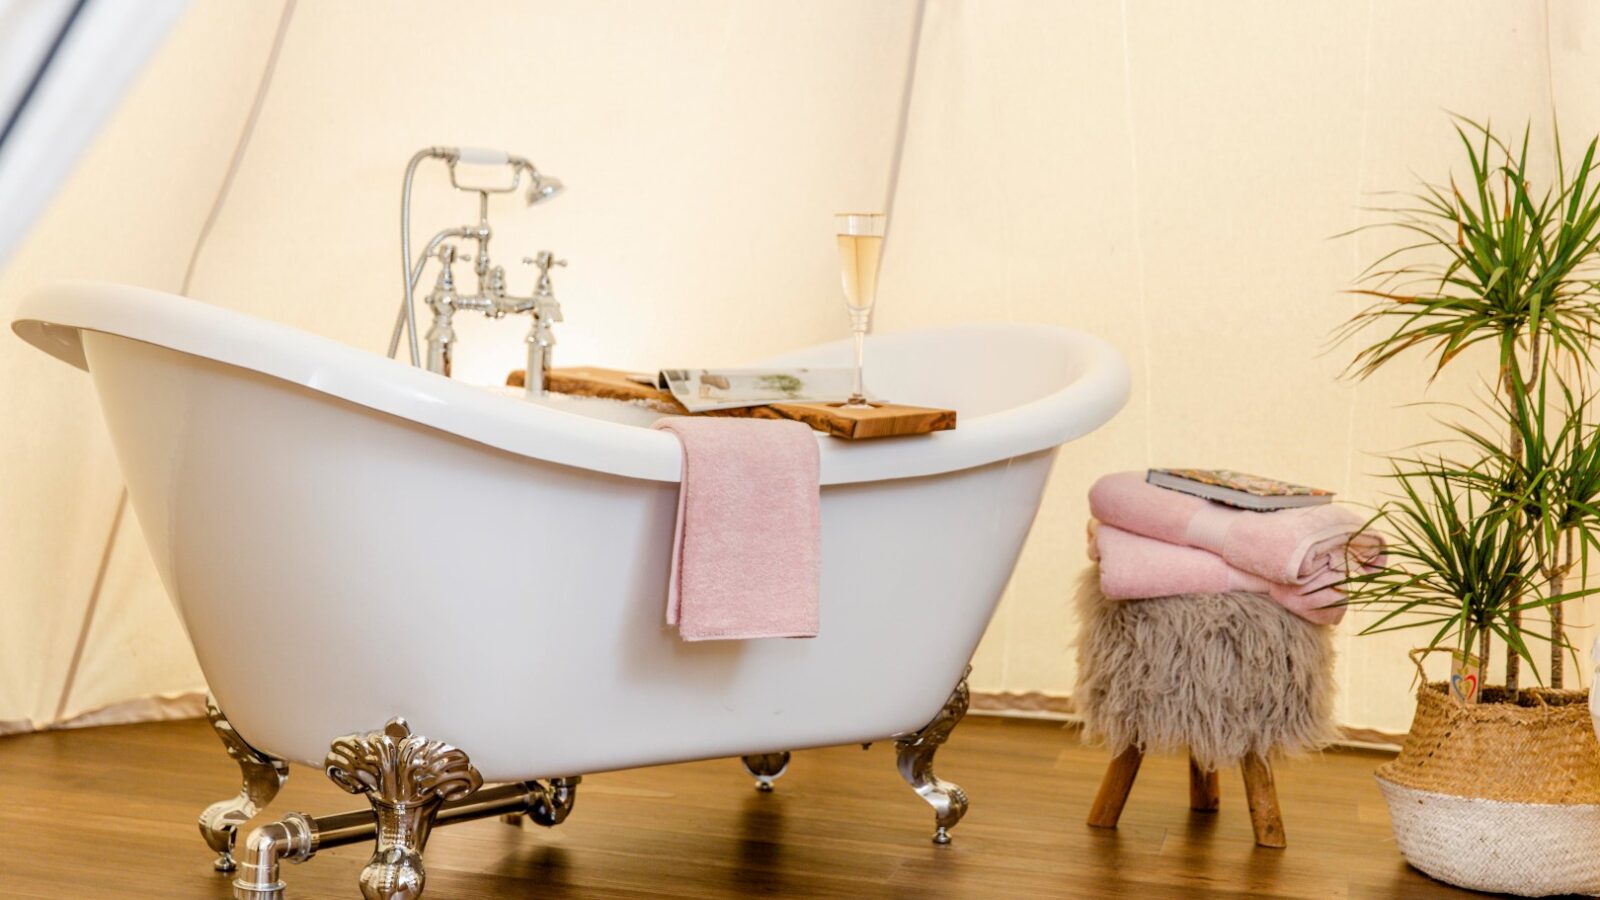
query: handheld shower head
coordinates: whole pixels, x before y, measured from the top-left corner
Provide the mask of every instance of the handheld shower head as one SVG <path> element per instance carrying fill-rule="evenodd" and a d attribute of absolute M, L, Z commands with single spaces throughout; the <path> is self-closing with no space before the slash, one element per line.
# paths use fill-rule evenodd
<path fill-rule="evenodd" d="M 564 190 L 564 183 L 558 178 L 542 174 L 533 169 L 530 174 L 530 185 L 526 197 L 527 204 L 531 205 L 551 199 Z"/>

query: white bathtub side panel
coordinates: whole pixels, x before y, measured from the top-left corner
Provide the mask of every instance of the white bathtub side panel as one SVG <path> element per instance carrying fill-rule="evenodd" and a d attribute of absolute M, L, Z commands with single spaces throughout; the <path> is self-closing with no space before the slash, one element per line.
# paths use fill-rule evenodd
<path fill-rule="evenodd" d="M 1036 510 L 1053 451 L 952 474 L 825 488 L 821 635 L 817 639 L 684 643 L 662 621 L 677 485 L 600 474 L 508 454 L 262 375 L 122 338 L 88 334 L 85 345 L 139 519 L 215 694 L 241 733 L 267 751 L 315 765 L 333 737 L 405 715 L 419 732 L 461 745 L 491 781 L 519 779 L 882 738 L 922 726 L 941 706 L 982 635 Z"/>

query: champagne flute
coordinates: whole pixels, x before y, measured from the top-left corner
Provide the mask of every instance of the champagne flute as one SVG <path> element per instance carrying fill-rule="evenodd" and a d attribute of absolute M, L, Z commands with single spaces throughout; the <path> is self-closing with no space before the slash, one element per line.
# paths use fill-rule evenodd
<path fill-rule="evenodd" d="M 851 397 L 841 406 L 848 409 L 873 409 L 864 394 L 863 371 L 864 340 L 875 301 L 882 246 L 886 230 L 886 216 L 879 213 L 850 213 L 837 215 L 835 220 L 842 275 L 842 284 L 854 338 L 855 368 Z"/>

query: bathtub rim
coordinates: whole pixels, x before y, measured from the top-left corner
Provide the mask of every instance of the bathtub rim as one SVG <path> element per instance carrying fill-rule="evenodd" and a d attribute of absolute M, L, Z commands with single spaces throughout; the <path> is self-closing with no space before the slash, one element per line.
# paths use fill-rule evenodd
<path fill-rule="evenodd" d="M 83 330 L 109 334 L 247 369 L 514 454 L 619 476 L 666 482 L 679 481 L 682 455 L 677 439 L 666 433 L 541 406 L 436 375 L 416 367 L 295 328 L 160 291 L 110 283 L 77 281 L 49 285 L 23 297 L 11 326 L 20 338 L 63 361 L 87 371 L 81 340 Z M 1129 394 L 1129 373 L 1123 358 L 1106 342 L 1085 333 L 1054 326 L 996 323 L 908 330 L 896 334 L 938 331 L 1030 332 L 1049 336 L 1078 362 L 1074 378 L 1055 392 L 991 414 L 963 418 L 955 430 L 909 439 L 845 442 L 818 435 L 822 484 L 844 484 L 934 475 L 978 466 L 1056 446 L 1093 431 L 1121 409 Z"/>

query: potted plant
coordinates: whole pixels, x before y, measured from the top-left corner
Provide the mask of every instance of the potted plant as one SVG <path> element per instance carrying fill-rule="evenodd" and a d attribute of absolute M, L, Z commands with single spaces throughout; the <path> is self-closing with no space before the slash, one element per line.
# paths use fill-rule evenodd
<path fill-rule="evenodd" d="M 1456 126 L 1471 174 L 1465 183 L 1425 184 L 1369 227 L 1397 231 L 1407 239 L 1363 273 L 1357 292 L 1373 301 L 1346 325 L 1340 336 L 1363 343 L 1350 368 L 1360 378 L 1408 355 L 1425 354 L 1436 375 L 1472 347 L 1493 350 L 1496 366 L 1482 411 L 1449 425 L 1455 434 L 1444 450 L 1391 460 L 1395 497 L 1379 506 L 1373 523 L 1392 540 L 1387 564 L 1347 581 L 1348 603 L 1379 612 L 1362 634 L 1418 627 L 1427 638 L 1412 659 L 1437 649 L 1452 653 L 1450 681 L 1422 682 L 1415 717 L 1400 756 L 1377 771 L 1399 847 L 1410 863 L 1433 877 L 1465 887 L 1535 896 L 1600 890 L 1600 751 L 1586 706 L 1588 692 L 1564 689 L 1566 658 L 1573 656 L 1561 613 L 1563 603 L 1587 594 L 1589 550 L 1600 547 L 1600 436 L 1589 391 L 1590 353 L 1600 336 L 1600 180 L 1593 140 L 1577 167 L 1565 169 L 1557 140 L 1555 183 L 1541 188 L 1530 171 L 1528 131 L 1514 147 L 1483 126 L 1458 118 Z M 1503 685 L 1485 686 L 1498 648 Z M 1543 671 L 1533 649 L 1547 649 Z"/>

